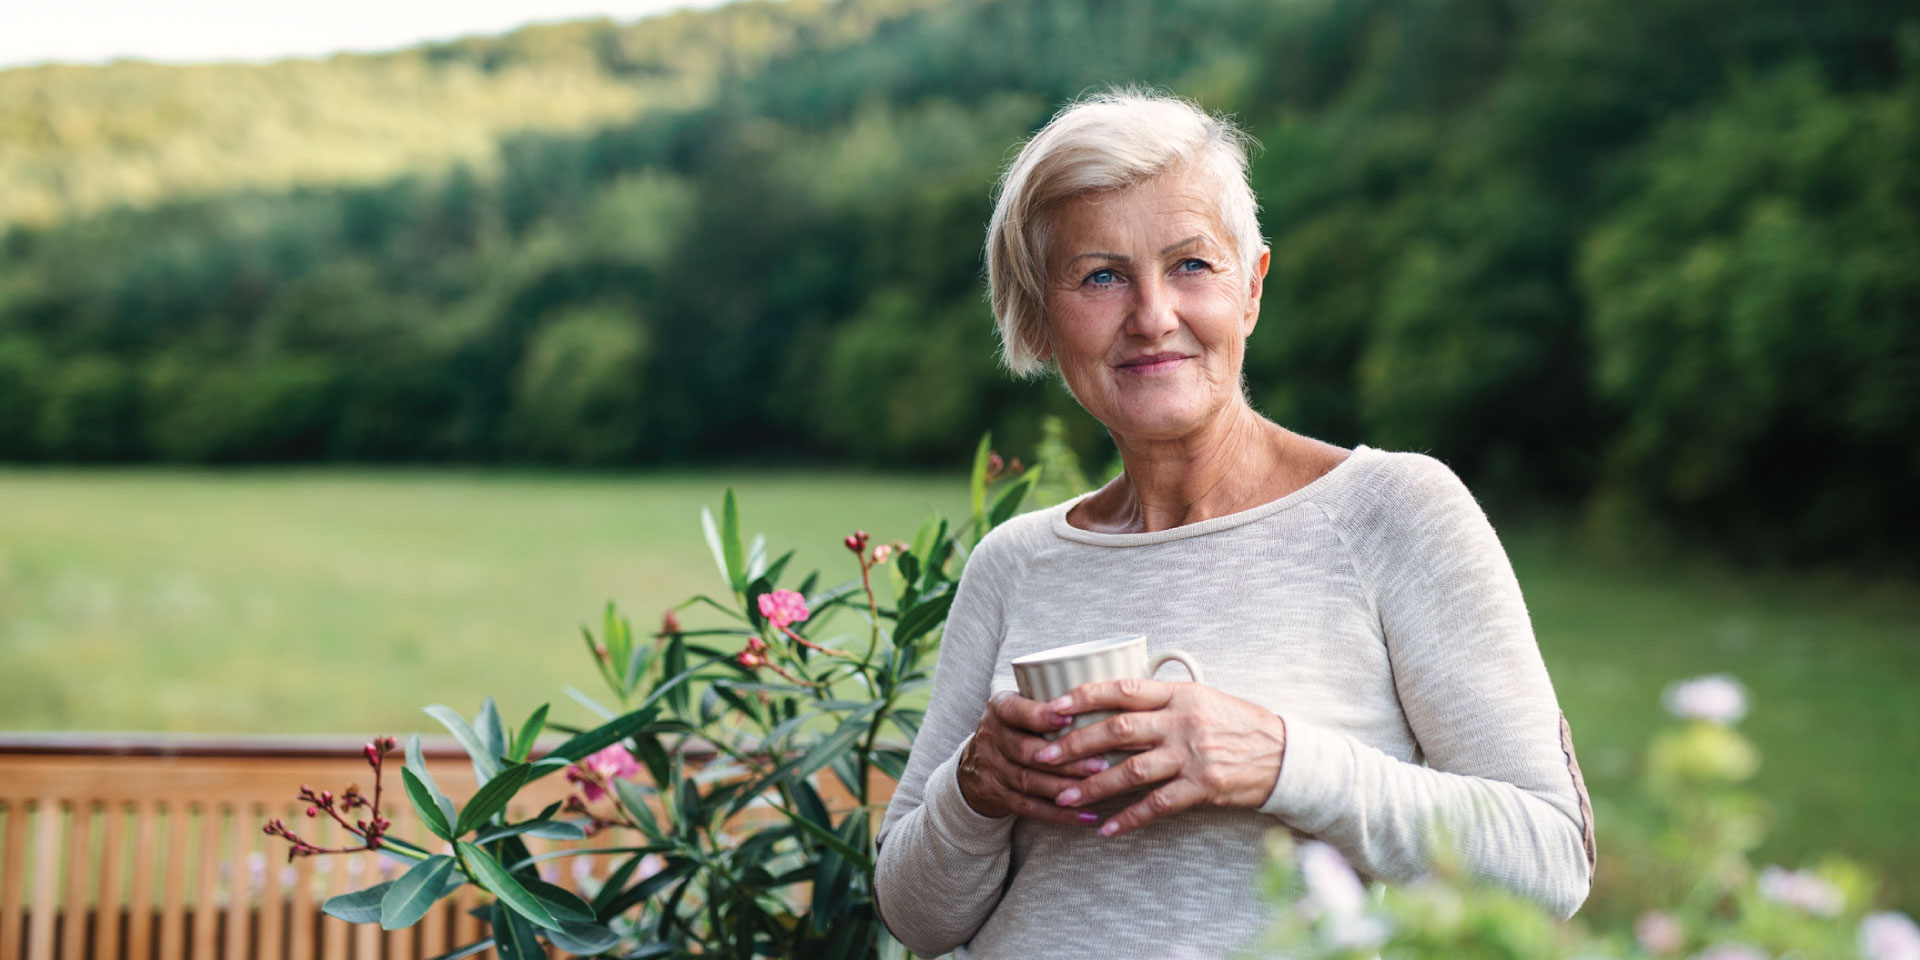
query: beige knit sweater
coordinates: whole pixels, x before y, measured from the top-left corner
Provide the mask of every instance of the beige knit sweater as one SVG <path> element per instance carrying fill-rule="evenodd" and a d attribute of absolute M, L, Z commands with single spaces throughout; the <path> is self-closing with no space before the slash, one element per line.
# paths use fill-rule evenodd
<path fill-rule="evenodd" d="M 1015 518 L 982 540 L 968 563 L 946 630 L 927 716 L 881 828 L 876 887 L 882 920 L 916 955 L 966 958 L 1223 956 L 1264 928 L 1268 917 L 1256 890 L 1267 830 L 1281 827 L 1334 844 L 1364 875 L 1392 883 L 1422 876 L 1433 826 L 1454 838 L 1470 870 L 1568 917 L 1584 902 L 1593 866 L 1592 816 L 1573 750 L 1511 566 L 1482 510 L 1457 477 L 1437 459 L 1361 447 L 1326 475 L 1286 497 L 1245 511 L 1160 532 L 1098 535 L 1067 524 L 1071 502 Z M 1289 741 L 1276 787 L 1259 809 L 1193 808 L 1116 839 L 1098 837 L 1092 828 L 978 814 L 966 802 L 956 782 L 956 761 L 992 693 L 1016 689 L 1009 662 L 1017 656 L 1073 642 L 1136 632 L 1148 636 L 1150 651 L 1180 648 L 1197 657 L 1212 687 L 1271 709 L 1285 720 Z M 1175 664 L 1163 679 L 1186 679 Z"/>

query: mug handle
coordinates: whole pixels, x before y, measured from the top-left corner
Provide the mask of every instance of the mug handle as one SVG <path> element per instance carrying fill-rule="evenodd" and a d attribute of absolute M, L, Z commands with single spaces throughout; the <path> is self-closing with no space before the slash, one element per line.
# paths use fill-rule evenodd
<path fill-rule="evenodd" d="M 1149 676 L 1156 674 L 1160 667 L 1166 663 L 1172 661 L 1180 662 L 1190 674 L 1192 682 L 1204 684 L 1203 674 L 1201 669 L 1192 657 L 1184 651 L 1172 650 L 1155 657 L 1150 663 Z"/>

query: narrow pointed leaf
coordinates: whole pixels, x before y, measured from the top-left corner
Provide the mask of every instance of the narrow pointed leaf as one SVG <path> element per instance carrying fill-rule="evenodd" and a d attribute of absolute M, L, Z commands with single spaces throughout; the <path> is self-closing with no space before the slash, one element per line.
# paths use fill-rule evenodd
<path fill-rule="evenodd" d="M 395 881 L 388 881 L 362 890 L 329 898 L 322 906 L 323 913 L 351 923 L 361 924 L 379 922 L 381 915 L 381 903 L 388 890 L 394 885 Z"/>
<path fill-rule="evenodd" d="M 492 696 L 486 696 L 479 714 L 475 717 L 475 731 L 480 736 L 483 747 L 496 762 L 508 753 L 508 743 L 495 700 Z"/>
<path fill-rule="evenodd" d="M 475 955 L 493 947 L 495 942 L 493 938 L 489 937 L 459 947 L 449 952 L 437 955 L 428 960 L 463 960 L 467 957 Z"/>
<path fill-rule="evenodd" d="M 649 704 L 575 736 L 564 742 L 544 758 L 575 761 L 637 734 L 646 728 L 658 714 L 658 710 Z"/>
<path fill-rule="evenodd" d="M 424 787 L 433 805 L 440 813 L 442 822 L 450 829 L 456 819 L 454 806 L 451 801 L 439 788 L 426 767 L 418 735 L 410 736 L 406 750 L 406 771 L 411 771 Z M 420 803 L 409 787 L 409 798 L 415 801 L 417 807 Z M 442 835 L 442 839 L 451 839 L 451 835 Z"/>
<path fill-rule="evenodd" d="M 970 473 L 970 509 L 973 516 L 977 519 L 984 515 L 986 490 L 987 486 L 986 476 L 991 450 L 991 432 L 983 434 L 977 446 L 976 453 Z"/>
<path fill-rule="evenodd" d="M 538 736 L 543 731 L 549 708 L 549 704 L 543 704 L 531 714 L 526 722 L 521 728 L 514 742 L 510 758 L 518 762 L 525 762 Z"/>
<path fill-rule="evenodd" d="M 405 788 L 417 814 L 430 831 L 442 839 L 451 840 L 455 835 L 449 822 L 451 801 L 426 786 L 410 767 L 402 767 L 402 777 Z M 448 804 L 447 809 L 441 806 L 442 801 Z"/>
<path fill-rule="evenodd" d="M 618 797 L 624 807 L 644 832 L 652 838 L 660 839 L 663 835 L 655 815 L 641 787 L 626 780 L 615 780 L 613 784 Z"/>
<path fill-rule="evenodd" d="M 721 577 L 731 585 L 731 580 L 720 535 L 710 510 L 703 506 L 701 513 L 703 532 Z"/>
<path fill-rule="evenodd" d="M 747 582 L 746 569 L 742 552 L 737 501 L 733 490 L 730 486 L 726 491 L 723 500 L 721 543 L 724 552 L 728 581 L 733 592 L 738 593 L 743 591 Z"/>
<path fill-rule="evenodd" d="M 545 960 L 545 952 L 540 943 L 534 925 L 507 905 L 506 900 L 493 904 L 490 912 L 497 951 L 501 960 Z"/>
<path fill-rule="evenodd" d="M 527 781 L 531 768 L 525 764 L 516 764 L 501 772 L 479 789 L 460 814 L 454 830 L 456 836 L 463 835 L 487 824 L 492 817 L 504 810 L 515 794 Z"/>
<path fill-rule="evenodd" d="M 594 915 L 590 906 L 575 894 L 555 885 L 539 880 L 523 880 L 523 885 L 547 910 L 556 921 L 572 921 L 584 923 L 594 922 Z"/>
<path fill-rule="evenodd" d="M 477 780 L 483 784 L 498 772 L 498 762 L 494 755 L 489 753 L 484 742 L 464 717 L 444 705 L 434 704 L 423 710 L 445 726 L 468 754 L 473 764 Z"/>
<path fill-rule="evenodd" d="M 542 903 L 485 850 L 465 841 L 458 841 L 457 845 L 463 861 L 475 880 L 515 913 L 540 926 L 550 928 L 557 928 L 557 922 Z"/>
<path fill-rule="evenodd" d="M 619 943 L 620 937 L 605 926 L 595 923 L 567 920 L 562 920 L 560 931 L 548 931 L 548 937 L 555 946 L 568 953 L 585 957 L 595 956 L 610 950 Z"/>
<path fill-rule="evenodd" d="M 439 898 L 446 886 L 446 878 L 454 871 L 455 860 L 450 856 L 437 855 L 419 863 L 393 883 L 381 900 L 379 919 L 383 930 L 394 930 L 406 928 L 419 921 Z"/>

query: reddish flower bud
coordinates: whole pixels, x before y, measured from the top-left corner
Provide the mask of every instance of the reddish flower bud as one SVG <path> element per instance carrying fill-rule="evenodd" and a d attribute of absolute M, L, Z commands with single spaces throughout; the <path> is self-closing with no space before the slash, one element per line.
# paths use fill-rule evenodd
<path fill-rule="evenodd" d="M 322 791 L 320 798 L 323 805 L 330 805 L 333 801 L 333 795 L 331 791 Z"/>
<path fill-rule="evenodd" d="M 1023 472 L 1025 468 L 1019 458 L 1015 457 L 1011 462 L 1010 467 L 1011 472 L 1017 474 Z"/>
<path fill-rule="evenodd" d="M 756 652 L 764 651 L 768 645 L 757 635 L 748 637 L 747 646 L 748 650 Z"/>
<path fill-rule="evenodd" d="M 271 836 L 276 835 L 276 831 L 271 823 L 269 823 L 262 828 L 264 834 Z"/>
<path fill-rule="evenodd" d="M 857 530 L 854 534 L 863 550 L 869 540 L 869 536 L 867 532 L 863 530 Z"/>
<path fill-rule="evenodd" d="M 367 836 L 365 843 L 366 847 L 370 850 L 378 850 L 381 846 L 381 842 L 379 836 Z"/>
<path fill-rule="evenodd" d="M 663 613 L 661 631 L 665 634 L 675 634 L 680 633 L 682 629 L 676 610 L 668 609 Z"/>
<path fill-rule="evenodd" d="M 398 743 L 397 738 L 391 735 L 386 735 L 382 741 L 384 750 L 389 751 L 398 748 Z"/>
<path fill-rule="evenodd" d="M 311 818 L 313 817 L 317 817 L 318 811 L 317 807 L 309 806 L 306 810 L 306 815 Z"/>
<path fill-rule="evenodd" d="M 1005 463 L 1001 456 L 996 452 L 990 452 L 987 464 L 987 473 L 990 475 L 996 475 L 1002 471 L 1005 467 Z"/>
<path fill-rule="evenodd" d="M 604 662 L 610 660 L 610 654 L 608 649 L 604 644 L 596 643 L 594 649 L 597 657 Z"/>
<path fill-rule="evenodd" d="M 849 534 L 843 541 L 843 545 L 851 551 L 857 553 L 861 551 L 862 548 L 857 536 Z"/>
<path fill-rule="evenodd" d="M 751 650 L 742 650 L 736 657 L 736 661 L 743 667 L 750 669 L 757 669 L 767 663 L 765 655 L 759 651 Z"/>

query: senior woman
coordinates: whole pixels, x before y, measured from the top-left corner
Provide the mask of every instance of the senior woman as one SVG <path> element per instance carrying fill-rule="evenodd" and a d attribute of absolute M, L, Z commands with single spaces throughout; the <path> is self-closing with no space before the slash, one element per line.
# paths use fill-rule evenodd
<path fill-rule="evenodd" d="M 1337 447 L 1288 431 L 1252 410 L 1242 390 L 1243 349 L 1257 322 L 1269 253 L 1261 240 L 1242 133 L 1181 100 L 1128 92 L 1095 96 L 1067 107 L 1027 143 L 1005 174 L 986 243 L 993 303 L 1007 365 L 1019 375 L 1055 368 L 1076 400 L 1111 432 L 1126 469 L 1102 490 L 1009 521 L 977 544 L 951 610 L 925 720 L 880 831 L 875 895 L 884 924 L 916 954 L 971 958 L 1224 956 L 1270 920 L 1256 893 L 1269 828 L 1331 843 L 1366 877 L 1404 882 L 1426 872 L 1433 836 L 1449 836 L 1471 872 L 1569 916 L 1586 898 L 1594 860 L 1591 815 L 1579 769 L 1510 564 L 1477 502 L 1448 468 L 1426 455 Z M 1152 650 L 1180 647 L 1203 665 L 1207 684 L 1146 679 L 1090 683 L 1049 704 L 1018 697 L 1010 661 L 1038 650 L 1121 634 L 1145 634 Z M 1042 736 L 1095 709 L 1120 712 L 1050 743 Z"/>

